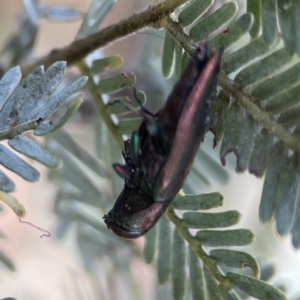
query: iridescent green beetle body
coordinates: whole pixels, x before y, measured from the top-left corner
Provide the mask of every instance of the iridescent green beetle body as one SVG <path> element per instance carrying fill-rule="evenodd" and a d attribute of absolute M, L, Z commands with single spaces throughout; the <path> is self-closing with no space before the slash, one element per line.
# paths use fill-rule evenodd
<path fill-rule="evenodd" d="M 130 239 L 140 237 L 154 226 L 182 186 L 190 170 L 193 161 L 200 144 L 203 139 L 208 128 L 210 109 L 216 95 L 217 79 L 220 67 L 223 49 L 218 49 L 212 56 L 208 57 L 206 44 L 203 44 L 202 49 L 198 48 L 192 60 L 178 82 L 174 87 L 163 108 L 155 114 L 144 113 L 144 118 L 137 132 L 133 132 L 131 140 L 125 141 L 125 149 L 124 156 L 126 165 L 114 164 L 114 169 L 125 181 L 124 188 L 115 203 L 113 208 L 104 218 L 108 228 L 121 237 Z"/>

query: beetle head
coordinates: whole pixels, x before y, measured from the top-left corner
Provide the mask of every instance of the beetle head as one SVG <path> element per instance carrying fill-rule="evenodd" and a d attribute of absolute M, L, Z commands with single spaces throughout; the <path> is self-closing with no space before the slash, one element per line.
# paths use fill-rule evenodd
<path fill-rule="evenodd" d="M 152 198 L 147 192 L 143 192 L 143 188 L 135 192 L 125 187 L 116 202 L 112 210 L 108 214 L 103 217 L 107 227 L 120 237 L 127 239 L 134 239 L 143 235 L 154 226 L 157 221 L 167 208 L 168 203 L 155 203 Z"/>

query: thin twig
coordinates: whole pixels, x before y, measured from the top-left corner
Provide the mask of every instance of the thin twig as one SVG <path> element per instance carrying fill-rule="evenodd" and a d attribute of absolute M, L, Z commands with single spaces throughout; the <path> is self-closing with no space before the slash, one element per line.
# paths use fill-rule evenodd
<path fill-rule="evenodd" d="M 169 16 L 175 9 L 186 2 L 188 0 L 167 0 L 158 4 L 151 6 L 145 10 L 130 17 L 116 24 L 107 27 L 102 30 L 82 39 L 76 40 L 64 48 L 60 49 L 56 49 L 52 51 L 47 55 L 37 60 L 31 64 L 21 67 L 23 76 L 24 77 L 29 74 L 32 70 L 43 64 L 46 69 L 52 64 L 57 61 L 67 61 L 68 65 L 71 65 L 85 58 L 89 54 L 97 49 L 106 45 L 118 39 L 134 33 L 143 28 L 154 25 L 158 26 L 158 22 L 165 16 Z"/>
<path fill-rule="evenodd" d="M 231 287 L 229 282 L 227 278 L 222 274 L 216 265 L 215 261 L 203 250 L 201 242 L 195 237 L 190 234 L 187 224 L 183 220 L 176 216 L 172 203 L 167 209 L 166 213 L 169 219 L 175 224 L 176 228 L 183 237 L 188 243 L 191 248 L 201 259 L 206 267 L 210 272 L 218 281 L 222 285 L 223 289 L 228 291 Z"/>
<path fill-rule="evenodd" d="M 287 130 L 279 123 L 273 120 L 270 115 L 262 110 L 255 104 L 251 101 L 250 97 L 235 84 L 231 81 L 225 73 L 221 73 L 219 77 L 219 81 L 218 82 L 221 87 L 226 91 L 232 95 L 239 103 L 242 106 L 250 113 L 254 120 L 267 129 L 270 134 L 274 135 L 280 139 L 287 147 L 293 150 L 300 155 L 300 144 L 296 138 Z"/>
<path fill-rule="evenodd" d="M 155 24 L 159 24 L 167 29 L 178 43 L 191 55 L 193 51 L 191 38 L 187 36 L 178 24 L 169 19 L 170 13 L 176 8 L 188 0 L 166 0 L 166 1 L 150 7 L 142 12 L 134 15 L 129 18 L 118 23 L 110 26 L 98 32 L 83 39 L 75 41 L 65 48 L 58 50 L 54 50 L 48 55 L 22 68 L 23 77 L 39 65 L 44 65 L 46 68 L 56 61 L 62 60 L 67 61 L 69 65 L 73 64 L 83 59 L 90 53 L 99 48 L 104 46 L 117 39 L 132 34 L 145 27 Z M 275 135 L 280 139 L 289 147 L 300 154 L 300 145 L 294 137 L 282 126 L 271 119 L 272 118 L 251 101 L 250 97 L 241 90 L 223 73 L 219 75 L 219 83 L 222 88 L 234 96 L 237 100 L 252 116 L 256 121 L 267 129 L 270 133 Z M 167 215 L 174 224 L 193 250 L 203 261 L 205 265 L 220 283 L 225 290 L 230 289 L 230 284 L 226 278 L 221 274 L 214 262 L 205 252 L 202 247 L 201 242 L 191 235 L 185 222 L 176 216 L 174 210 L 171 205 L 167 211 Z M 123 141 L 121 142 L 119 129 L 115 125 L 110 118 L 110 114 L 104 110 L 107 110 L 100 97 L 96 104 L 101 115 L 109 129 L 116 139 L 121 148 L 123 145 Z M 90 87 L 92 94 L 96 91 L 93 86 Z M 86 74 L 87 70 L 83 69 L 84 65 L 81 64 L 81 69 Z M 97 91 L 97 98 L 95 93 L 95 99 L 98 99 L 99 95 Z"/>
<path fill-rule="evenodd" d="M 119 147 L 122 149 L 124 148 L 124 143 L 120 129 L 113 121 L 111 118 L 110 112 L 108 106 L 105 105 L 102 97 L 101 92 L 93 80 L 93 75 L 91 71 L 83 61 L 80 62 L 76 64 L 82 74 L 84 74 L 90 78 L 90 79 L 87 84 L 90 93 L 91 93 L 94 102 L 101 117 L 103 121 L 106 125 L 109 131 L 112 135 L 116 141 Z"/>
<path fill-rule="evenodd" d="M 24 123 L 20 125 L 13 127 L 11 127 L 3 131 L 0 131 L 0 141 L 13 138 L 15 136 L 27 131 L 36 129 L 39 125 L 40 124 L 40 120 L 34 120 L 27 123 Z"/>
<path fill-rule="evenodd" d="M 293 150 L 300 155 L 300 144 L 296 138 L 287 130 L 280 124 L 272 119 L 270 115 L 266 112 L 265 112 L 255 104 L 251 100 L 250 96 L 248 95 L 232 81 L 228 77 L 224 72 L 221 72 L 218 83 L 222 88 L 234 97 L 239 103 L 243 107 L 250 113 L 254 120 L 267 129 L 270 134 L 274 135 L 280 139 L 286 146 Z M 164 18 L 160 25 L 166 28 L 177 42 L 191 55 L 193 52 L 191 38 L 185 34 L 181 26 L 177 23 L 169 19 Z"/>
<path fill-rule="evenodd" d="M 162 18 L 160 22 L 161 26 L 165 28 L 172 36 L 177 43 L 192 57 L 193 56 L 196 45 L 192 38 L 185 33 L 182 28 L 178 23 L 173 21 L 169 16 Z"/>

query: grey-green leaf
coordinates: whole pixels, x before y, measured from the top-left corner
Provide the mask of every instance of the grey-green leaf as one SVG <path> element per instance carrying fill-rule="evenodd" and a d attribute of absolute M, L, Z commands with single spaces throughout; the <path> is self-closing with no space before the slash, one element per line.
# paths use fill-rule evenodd
<path fill-rule="evenodd" d="M 144 253 L 145 260 L 148 264 L 152 262 L 154 258 L 156 250 L 156 243 L 158 232 L 157 233 L 158 226 L 156 225 L 150 230 L 149 230 L 145 236 L 145 240 Z"/>
<path fill-rule="evenodd" d="M 261 26 L 262 21 L 261 14 L 261 1 L 259 0 L 247 0 L 247 12 L 252 13 L 254 17 L 254 22 L 249 32 L 252 38 L 253 39 L 259 38 L 258 37 L 261 31 Z"/>
<path fill-rule="evenodd" d="M 65 6 L 42 6 L 44 7 L 39 7 L 39 13 L 40 13 L 46 18 L 52 21 L 57 22 L 68 22 L 77 21 L 82 19 L 82 12 L 78 9 L 73 8 Z"/>
<path fill-rule="evenodd" d="M 269 45 L 266 44 L 264 40 L 260 37 L 243 47 L 227 56 L 224 60 L 223 65 L 224 70 L 228 74 L 235 71 L 252 60 L 258 57 L 263 55 L 269 51 Z"/>
<path fill-rule="evenodd" d="M 67 123 L 67 122 L 77 111 L 81 105 L 83 101 L 81 96 L 79 96 L 69 104 L 67 111 L 65 113 L 59 120 L 55 121 L 47 120 L 43 122 L 34 130 L 34 134 L 38 136 L 45 135 L 54 131 L 55 131 L 60 128 Z"/>
<path fill-rule="evenodd" d="M 300 84 L 298 84 L 298 85 L 272 98 L 266 103 L 265 107 L 264 107 L 266 111 L 270 112 L 273 114 L 279 113 L 290 108 L 294 109 L 297 104 L 298 104 L 300 100 L 298 96 L 300 93 Z"/>
<path fill-rule="evenodd" d="M 194 174 L 198 177 L 198 179 L 207 185 L 210 186 L 211 184 L 210 180 L 202 173 L 204 172 L 199 171 L 199 167 L 198 167 L 200 162 L 197 162 L 197 159 L 195 159 L 193 164 L 191 168 L 191 175 Z M 189 185 L 189 182 L 185 183 L 188 185 Z"/>
<path fill-rule="evenodd" d="M 1 251 L 0 252 L 0 263 L 8 269 L 13 272 L 17 271 L 16 270 L 16 268 L 14 262 L 5 254 Z"/>
<path fill-rule="evenodd" d="M 215 259 L 218 265 L 226 266 L 232 268 L 243 268 L 248 266 L 248 267 L 252 268 L 255 278 L 259 278 L 260 271 L 259 270 L 259 266 L 257 262 L 252 256 L 247 253 L 239 251 L 223 249 L 215 249 L 210 251 L 209 255 L 214 259 Z"/>
<path fill-rule="evenodd" d="M 61 130 L 54 132 L 51 136 L 51 138 L 53 138 L 62 146 L 68 151 L 97 174 L 102 177 L 106 177 L 108 176 L 108 172 L 103 164 L 100 160 L 96 159 L 87 151 L 72 139 L 72 137 L 67 133 Z"/>
<path fill-rule="evenodd" d="M 164 215 L 163 215 L 159 221 L 158 226 L 158 253 L 157 264 L 158 280 L 159 284 L 163 284 L 167 282 L 169 280 L 171 269 L 171 229 L 169 219 L 168 221 Z"/>
<path fill-rule="evenodd" d="M 213 132 L 214 136 L 214 146 L 215 146 L 220 142 L 222 138 L 224 133 L 229 111 L 230 97 L 228 93 L 223 90 L 221 90 L 218 94 L 214 102 L 211 112 L 210 122 L 209 127 L 212 132 Z"/>
<path fill-rule="evenodd" d="M 13 192 L 15 189 L 15 185 L 13 181 L 0 170 L 0 190 L 5 192 L 8 193 Z"/>
<path fill-rule="evenodd" d="M 276 270 L 274 264 L 270 263 L 268 263 L 261 266 L 261 272 L 260 279 L 264 281 L 268 281 L 273 277 L 276 272 Z"/>
<path fill-rule="evenodd" d="M 225 165 L 226 161 L 225 158 L 228 153 L 232 152 L 237 153 L 237 146 L 239 142 L 241 135 L 242 131 L 242 127 L 244 123 L 245 119 L 245 112 L 244 108 L 240 107 L 238 103 L 234 102 L 231 106 L 229 112 L 227 120 L 226 128 L 222 142 L 220 152 L 220 156 L 222 164 Z"/>
<path fill-rule="evenodd" d="M 267 167 L 260 204 L 259 211 L 260 220 L 265 223 L 271 220 L 275 212 L 279 195 L 280 179 L 281 169 L 285 162 L 287 157 L 287 151 L 284 150 L 282 143 L 279 142 L 273 146 L 272 150 L 269 155 L 269 166 Z"/>
<path fill-rule="evenodd" d="M 286 64 L 292 61 L 292 59 L 287 53 L 284 48 L 279 50 L 272 53 L 266 57 L 261 59 L 258 61 L 252 64 L 248 67 L 242 70 L 235 78 L 235 82 L 240 85 L 244 86 L 248 86 L 257 82 L 271 74 L 279 69 Z M 261 67 L 263 64 L 264 68 Z"/>
<path fill-rule="evenodd" d="M 178 81 L 180 78 L 182 71 L 182 60 L 183 50 L 181 46 L 177 43 L 175 43 L 175 76 L 176 81 Z"/>
<path fill-rule="evenodd" d="M 99 74 L 103 72 L 106 68 L 113 69 L 117 69 L 121 67 L 123 63 L 123 59 L 119 55 L 115 55 L 113 56 L 105 57 L 103 58 L 94 60 L 92 64 L 92 69 L 95 74 Z"/>
<path fill-rule="evenodd" d="M 22 76 L 21 72 L 20 67 L 15 67 L 6 72 L 0 81 L 0 111 L 1 111 L 7 100 L 18 85 L 20 81 Z"/>
<path fill-rule="evenodd" d="M 207 12 L 214 2 L 214 0 L 196 0 L 185 9 L 179 14 L 178 19 L 179 24 L 183 27 L 185 27 L 191 24 L 198 19 L 205 13 Z"/>
<path fill-rule="evenodd" d="M 229 170 L 224 168 L 220 165 L 218 157 L 214 157 L 215 152 L 214 154 L 211 150 L 211 142 L 207 143 L 208 147 L 203 146 L 199 149 L 195 159 L 194 162 L 193 167 L 197 168 L 198 172 L 200 172 L 199 170 L 206 175 L 206 170 L 209 170 L 209 172 L 212 178 L 220 182 L 221 182 L 225 183 L 229 181 L 230 176 L 228 171 Z"/>
<path fill-rule="evenodd" d="M 247 33 L 251 27 L 253 22 L 253 15 L 247 13 L 243 15 L 232 24 L 230 26 L 226 31 L 219 34 L 215 37 L 210 40 L 208 44 L 209 49 L 212 49 L 221 45 L 225 50 L 227 49 L 235 43 Z"/>
<path fill-rule="evenodd" d="M 126 75 L 122 73 L 107 79 L 103 79 L 99 82 L 98 87 L 99 90 L 101 94 L 107 94 L 118 91 L 119 90 L 127 86 L 132 87 L 136 82 L 136 78 L 134 74 L 130 73 Z"/>
<path fill-rule="evenodd" d="M 42 147 L 36 143 L 32 140 L 22 135 L 18 135 L 8 141 L 8 144 L 15 150 L 41 163 L 48 167 L 53 168 L 57 167 L 60 163 L 60 159 L 59 158 L 52 155 Z"/>
<path fill-rule="evenodd" d="M 185 70 L 187 68 L 188 64 L 189 63 L 191 58 L 190 57 L 187 53 L 188 52 L 184 52 L 182 56 L 182 61 L 181 70 Z"/>
<path fill-rule="evenodd" d="M 175 42 L 173 38 L 169 32 L 167 31 L 166 31 L 164 44 L 162 58 L 162 73 L 164 77 L 168 78 L 171 74 L 172 67 L 173 63 L 175 46 Z"/>
<path fill-rule="evenodd" d="M 257 123 L 253 120 L 252 116 L 246 113 L 244 121 L 242 125 L 241 132 L 241 134 L 237 145 L 236 146 L 237 163 L 236 170 L 237 172 L 241 172 L 245 171 L 248 166 L 250 159 L 255 140 L 256 137 L 258 132 L 258 127 Z"/>
<path fill-rule="evenodd" d="M 296 51 L 298 56 L 300 56 L 300 3 L 298 2 L 294 2 L 294 21 L 295 33 Z"/>
<path fill-rule="evenodd" d="M 222 297 L 222 300 L 240 300 L 243 299 L 239 297 L 233 290 L 227 291 L 226 291 L 221 288 L 219 289 Z"/>
<path fill-rule="evenodd" d="M 299 167 L 297 163 L 297 157 L 294 155 L 287 159 L 286 163 L 281 171 L 280 191 L 278 199 L 276 216 L 276 227 L 277 231 L 281 236 L 289 233 L 292 227 L 293 221 L 296 215 L 296 210 L 298 197 L 299 183 Z"/>
<path fill-rule="evenodd" d="M 35 90 L 37 86 L 44 74 L 44 70 L 42 67 L 38 67 L 32 71 L 26 78 L 22 80 L 20 84 L 14 91 L 8 101 L 7 100 L 1 111 L 0 128 L 3 129 L 9 128 L 17 125 L 19 118 L 20 118 L 19 113 L 24 103 L 30 99 Z"/>
<path fill-rule="evenodd" d="M 189 212 L 185 212 L 183 215 L 183 219 L 186 223 L 189 228 L 216 228 L 229 227 L 234 225 L 238 223 L 240 219 L 241 215 L 238 211 L 227 211 L 225 212 L 215 213 L 211 213 Z"/>
<path fill-rule="evenodd" d="M 221 297 L 220 287 L 217 282 L 213 275 L 212 275 L 206 267 L 204 264 L 203 268 L 203 272 L 206 284 L 206 289 L 209 299 L 220 300 L 224 299 Z"/>
<path fill-rule="evenodd" d="M 95 185 L 90 178 L 82 169 L 75 160 L 68 152 L 54 140 L 50 140 L 48 144 L 49 149 L 60 157 L 64 163 L 62 168 L 60 170 L 63 175 L 72 185 L 80 190 L 85 192 L 83 201 L 100 207 L 105 208 L 104 203 L 100 200 L 102 193 L 105 194 L 105 190 L 98 190 Z"/>
<path fill-rule="evenodd" d="M 74 82 L 70 85 L 66 87 L 54 96 L 49 99 L 40 109 L 36 114 L 37 119 L 38 118 L 42 118 L 44 120 L 51 116 L 56 109 L 70 96 L 76 92 L 83 87 L 86 83 L 89 77 L 85 76 L 81 77 Z"/>
<path fill-rule="evenodd" d="M 111 164 L 117 162 L 123 162 L 123 157 L 119 148 L 115 140 L 112 136 L 110 132 L 108 132 L 107 137 L 107 142 L 109 151 L 109 155 L 111 163 L 108 167 L 111 169 Z M 114 197 L 117 198 L 119 194 L 120 194 L 124 187 L 124 181 L 121 177 L 117 175 L 117 173 L 112 170 L 111 171 L 112 189 L 114 193 Z"/>
<path fill-rule="evenodd" d="M 26 84 L 30 85 L 25 88 L 23 87 L 23 93 L 19 97 L 24 97 L 26 94 L 27 99 L 22 106 L 19 111 L 19 118 L 18 123 L 22 123 L 26 122 L 26 120 L 35 118 L 40 110 L 46 102 L 56 89 L 61 82 L 65 76 L 67 68 L 66 62 L 62 61 L 59 61 L 52 64 L 43 75 L 39 80 L 33 80 Z M 25 92 L 25 95 L 23 94 Z"/>
<path fill-rule="evenodd" d="M 182 196 L 178 194 L 175 198 L 172 203 L 175 209 L 188 210 L 207 210 L 213 208 L 218 207 L 223 205 L 223 196 L 219 193 L 215 192 L 215 193 L 204 194 L 198 195 L 188 195 Z"/>
<path fill-rule="evenodd" d="M 37 9 L 32 6 L 37 6 L 31 1 L 25 1 L 24 5 L 28 10 L 28 6 L 30 6 L 33 8 L 29 13 L 29 9 L 27 14 L 23 13 L 23 18 L 19 20 L 17 33 L 13 35 L 7 44 L 3 48 L 1 52 L 2 59 L 6 60 L 5 65 L 12 66 L 19 65 L 27 59 L 31 52 L 37 35 L 37 24 L 38 26 L 37 18 L 38 16 L 37 11 L 32 12 Z"/>
<path fill-rule="evenodd" d="M 143 118 L 137 118 L 135 119 L 130 119 L 120 120 L 119 125 L 120 129 L 122 134 L 129 135 L 131 135 L 132 132 L 138 129 L 141 123 L 142 119 Z"/>
<path fill-rule="evenodd" d="M 243 246 L 252 243 L 255 237 L 251 231 L 246 229 L 239 229 L 235 230 L 226 230 L 222 231 L 208 230 L 201 230 L 197 232 L 196 237 L 200 240 L 203 245 L 215 247 L 226 246 Z"/>
<path fill-rule="evenodd" d="M 190 277 L 191 285 L 192 289 L 193 299 L 205 299 L 205 287 L 203 275 L 201 265 L 200 267 L 200 262 L 199 258 L 193 251 L 189 246 L 189 263 Z"/>
<path fill-rule="evenodd" d="M 270 152 L 273 139 L 272 135 L 270 135 L 266 129 L 262 129 L 256 136 L 255 139 L 254 144 L 249 162 L 248 168 L 249 172 L 253 174 L 258 177 L 262 177 L 266 169 L 268 162 L 269 156 L 269 152 Z"/>
<path fill-rule="evenodd" d="M 292 87 L 296 84 L 300 82 L 300 63 L 298 63 L 293 66 L 287 70 L 271 78 L 264 81 L 255 87 L 252 92 L 252 96 L 257 99 L 262 100 L 271 98 L 271 97 L 280 93 L 283 91 L 288 89 Z"/>
<path fill-rule="evenodd" d="M 277 36 L 277 26 L 276 5 L 276 0 L 267 0 L 261 2 L 262 4 L 262 19 L 263 37 L 267 44 L 271 46 L 276 42 Z"/>
<path fill-rule="evenodd" d="M 185 241 L 183 238 L 176 229 L 174 229 L 173 234 L 172 269 L 172 280 L 173 292 L 174 300 L 180 300 L 185 299 L 186 289 L 186 248 Z"/>
<path fill-rule="evenodd" d="M 218 9 L 207 17 L 198 23 L 191 29 L 189 33 L 192 38 L 197 42 L 201 41 L 214 32 L 226 23 L 230 21 L 236 14 L 238 9 L 237 4 L 234 2 L 228 2 L 223 5 Z"/>
<path fill-rule="evenodd" d="M 299 123 L 300 109 L 299 105 L 295 107 L 292 107 L 288 108 L 279 115 L 278 121 L 284 125 L 285 127 L 289 127 L 300 124 Z"/>
<path fill-rule="evenodd" d="M 295 14 L 294 2 L 293 1 L 281 0 L 277 0 L 277 8 L 278 18 L 285 46 L 285 48 L 290 55 L 294 54 L 296 49 L 295 28 L 294 22 Z"/>
<path fill-rule="evenodd" d="M 226 276 L 233 286 L 237 287 L 249 295 L 257 299 L 261 299 L 263 300 L 267 299 L 282 300 L 287 300 L 286 296 L 279 290 L 267 283 L 253 278 L 249 276 L 239 274 L 231 272 L 227 272 Z"/>
<path fill-rule="evenodd" d="M 300 229 L 299 231 L 300 225 L 300 193 L 298 193 L 298 197 L 297 201 L 298 205 L 297 205 L 293 222 L 293 225 L 291 230 L 292 238 L 292 243 L 295 248 L 298 249 L 300 248 Z"/>
<path fill-rule="evenodd" d="M 16 173 L 23 178 L 28 181 L 33 182 L 38 180 L 40 176 L 39 172 L 36 169 L 32 167 L 27 163 L 5 147 L 5 146 L 0 144 L 0 163 L 8 169 Z"/>
<path fill-rule="evenodd" d="M 96 32 L 100 24 L 101 23 L 116 1 L 117 0 L 93 0 L 89 7 L 89 9 L 85 17 L 77 34 L 76 39 L 80 39 L 85 37 Z"/>

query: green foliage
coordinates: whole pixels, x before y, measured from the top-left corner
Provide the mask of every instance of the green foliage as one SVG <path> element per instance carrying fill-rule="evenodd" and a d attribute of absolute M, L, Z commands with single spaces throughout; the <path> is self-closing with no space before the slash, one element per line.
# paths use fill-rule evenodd
<path fill-rule="evenodd" d="M 250 12 L 243 15 L 229 26 L 224 32 L 219 32 L 237 12 L 236 4 L 232 2 L 227 3 L 189 28 L 189 33 L 196 41 L 203 40 L 207 35 L 212 37 L 209 42 L 210 47 L 221 45 L 230 51 L 224 53 L 223 71 L 231 76 L 237 84 L 249 94 L 249 100 L 254 102 L 282 125 L 288 131 L 294 134 L 296 143 L 298 138 L 295 128 L 298 124 L 299 114 L 299 102 L 298 91 L 300 82 L 299 71 L 299 58 L 292 54 L 296 53 L 297 27 L 294 21 L 294 11 L 298 5 L 285 1 L 277 1 L 278 16 L 284 44 L 279 39 L 277 35 L 276 16 L 276 1 L 264 1 L 256 6 L 250 0 L 247 7 Z M 300 242 L 298 194 L 300 186 L 298 182 L 299 170 L 299 164 L 298 153 L 290 156 L 288 144 L 273 142 L 275 136 L 280 139 L 276 132 L 266 132 L 247 110 L 239 104 L 238 99 L 236 99 L 223 90 L 218 95 L 211 115 L 210 128 L 215 135 L 214 146 L 221 142 L 220 153 L 221 162 L 225 166 L 227 153 L 234 152 L 237 158 L 236 167 L 236 172 L 242 172 L 247 169 L 252 173 L 260 177 L 266 172 L 266 178 L 262 195 L 260 209 L 260 217 L 263 222 L 268 222 L 275 219 L 277 232 L 281 235 L 291 234 L 293 246 L 299 248 Z M 253 40 L 244 46 L 231 51 L 230 47 L 250 31 Z M 170 70 L 173 62 L 170 58 L 175 49 L 168 47 L 164 48 L 163 58 L 168 58 L 163 64 L 163 74 L 167 63 Z M 187 13 L 196 2 L 179 14 L 179 19 L 182 25 L 193 23 L 189 20 L 191 14 Z M 201 11 L 206 11 L 211 4 L 207 2 L 205 7 L 201 7 Z M 260 29 L 262 23 L 262 37 L 259 33 Z M 165 42 L 171 45 L 170 38 Z M 257 19 L 253 19 L 252 11 Z"/>
<path fill-rule="evenodd" d="M 56 122 L 49 119 L 59 106 L 63 104 L 67 98 L 84 86 L 88 77 L 82 77 L 53 96 L 52 95 L 65 75 L 66 71 L 66 64 L 63 62 L 58 62 L 54 64 L 45 72 L 42 67 L 36 69 L 23 80 L 20 83 L 21 75 L 19 67 L 11 69 L 5 74 L 1 80 L 0 85 L 3 86 L 1 98 L 0 127 L 0 140 L 8 139 L 9 146 L 15 150 L 51 168 L 55 168 L 59 165 L 60 159 L 52 155 L 32 140 L 22 135 L 23 131 L 34 130 L 34 135 L 44 135 L 57 129 L 65 123 L 78 109 L 82 101 L 79 99 L 74 100 L 70 105 L 67 113 Z M 28 181 L 37 181 L 40 173 L 2 144 L 0 148 L 1 154 L 0 159 L 0 163 L 8 169 L 16 173 Z M 14 183 L 1 171 L 1 180 L 0 190 L 11 193 L 14 189 Z"/>
<path fill-rule="evenodd" d="M 133 97 L 114 95 L 125 87 L 133 87 L 137 81 L 135 75 L 121 73 L 122 59 L 119 55 L 94 60 L 90 67 L 84 61 L 78 64 L 80 71 L 89 78 L 88 88 L 97 107 L 95 134 L 96 158 L 64 131 L 58 130 L 47 137 L 48 147 L 52 154 L 21 134 L 32 128 L 35 135 L 44 135 L 61 127 L 78 109 L 82 99 L 73 100 L 63 117 L 55 122 L 48 120 L 57 108 L 71 95 L 80 89 L 87 81 L 87 77 L 82 77 L 56 94 L 52 95 L 66 73 L 66 65 L 62 62 L 55 63 L 45 72 L 42 67 L 36 69 L 22 81 L 19 67 L 9 70 L 0 81 L 0 140 L 8 138 L 10 147 L 52 168 L 63 162 L 62 167 L 51 171 L 49 177 L 59 185 L 54 207 L 60 223 L 57 232 L 59 238 L 65 237 L 70 227 L 75 225 L 78 246 L 87 270 L 94 276 L 96 263 L 99 259 L 103 262 L 102 271 L 111 289 L 109 297 L 113 296 L 114 283 L 111 275 L 116 270 L 126 284 L 127 292 L 133 300 L 138 290 L 130 274 L 130 262 L 133 258 L 143 256 L 133 243 L 121 240 L 108 231 L 101 218 L 111 207 L 124 183 L 112 170 L 111 163 L 121 162 L 122 134 L 130 135 L 140 125 L 139 105 Z M 184 29 L 197 44 L 208 38 L 209 50 L 222 45 L 225 50 L 221 76 L 229 76 L 235 89 L 242 91 L 249 102 L 255 103 L 260 113 L 265 113 L 291 135 L 292 140 L 296 145 L 299 140 L 299 129 L 300 51 L 299 4 L 289 1 L 247 1 L 247 11 L 236 18 L 239 8 L 235 2 L 228 2 L 210 11 L 215 1 L 195 0 L 177 11 L 179 33 L 184 35 Z M 239 211 L 205 212 L 223 204 L 223 197 L 219 193 L 199 194 L 178 195 L 155 227 L 147 233 L 144 250 L 145 262 L 155 264 L 159 285 L 171 283 L 173 299 L 243 299 L 249 296 L 259 299 L 287 299 L 283 292 L 262 280 L 269 280 L 274 272 L 274 266 L 261 264 L 261 277 L 257 259 L 236 247 L 252 244 L 255 235 L 249 230 L 237 227 L 241 217 Z M 277 129 L 270 131 L 260 119 L 263 114 L 258 116 L 244 106 L 238 97 L 221 84 L 210 118 L 210 128 L 214 135 L 214 146 L 220 145 L 220 157 L 222 164 L 226 164 L 226 155 L 232 151 L 236 156 L 236 172 L 248 171 L 259 177 L 265 176 L 259 214 L 262 223 L 276 220 L 276 231 L 281 235 L 291 234 L 294 248 L 300 248 L 299 156 Z M 189 178 L 183 188 L 193 194 L 197 188 L 194 182 L 203 186 L 213 185 L 215 181 L 228 183 L 229 175 L 220 165 L 209 147 L 204 143 L 197 155 Z M 2 54 L 11 56 L 7 65 L 19 63 L 29 54 L 34 43 L 39 15 L 37 6 L 28 1 L 27 11 L 36 12 L 27 16 L 22 34 L 18 33 L 4 49 Z M 188 53 L 183 50 L 177 36 L 170 31 L 166 31 L 162 60 L 162 72 L 165 77 L 179 78 L 189 59 Z M 81 39 L 97 31 L 98 27 L 116 1 L 93 0 L 75 39 Z M 29 181 L 36 181 L 40 175 L 35 169 L 5 147 L 0 146 L 0 163 Z M 0 176 L 0 189 L 7 193 L 13 191 L 14 183 L 1 171 Z M 13 262 L 0 251 L 0 260 L 9 268 L 14 270 Z M 116 70 L 113 74 L 96 81 L 95 77 L 109 70 Z M 137 96 L 143 105 L 147 102 L 144 91 L 137 91 Z M 243 273 L 247 265 L 254 273 L 250 276 Z M 53 19 L 57 18 L 57 11 L 47 16 Z M 281 32 L 283 43 L 278 35 L 277 21 Z M 118 117 L 117 125 L 112 120 L 111 115 Z M 64 9 L 67 16 L 71 10 Z M 20 36 L 28 38 L 21 41 Z"/>
<path fill-rule="evenodd" d="M 247 245 L 253 241 L 254 235 L 248 230 L 243 229 L 235 230 L 201 230 L 194 236 L 189 233 L 188 228 L 196 229 L 229 227 L 237 223 L 239 218 L 238 212 L 231 211 L 220 213 L 210 213 L 194 212 L 200 208 L 205 209 L 210 209 L 222 204 L 220 194 L 216 193 L 210 194 L 177 196 L 174 204 L 168 210 L 167 214 L 175 224 L 175 229 L 165 217 L 161 218 L 157 225 L 146 234 L 146 243 L 144 251 L 145 258 L 148 263 L 154 260 L 157 251 L 157 264 L 158 280 L 160 284 L 164 284 L 170 280 L 172 281 L 174 299 L 184 299 L 188 285 L 192 285 L 194 299 L 198 299 L 195 295 L 203 294 L 203 299 L 210 298 L 219 299 L 220 295 L 224 294 L 230 297 L 231 293 L 227 295 L 227 291 L 223 289 L 227 279 L 226 275 L 220 279 L 217 266 L 226 266 L 230 268 L 241 269 L 247 266 L 252 267 L 255 278 L 259 276 L 259 269 L 257 261 L 247 253 L 233 250 L 219 249 L 211 250 L 208 255 L 204 250 L 201 245 L 213 247 L 222 247 Z M 177 217 L 172 210 L 175 206 L 180 214 L 180 210 L 185 210 L 181 218 Z M 187 247 L 186 242 L 190 250 L 190 263 L 187 262 Z M 186 278 L 186 270 L 189 266 L 190 277 Z M 231 287 L 238 286 L 239 283 L 234 283 Z M 193 212 L 185 211 L 193 208 Z M 259 290 L 264 291 L 264 285 Z M 200 285 L 197 280 L 203 281 Z M 203 262 L 204 263 L 200 263 L 199 256 Z M 210 281 L 213 286 L 209 287 Z M 197 207 L 193 204 L 197 202 Z M 275 289 L 272 292 L 277 293 Z M 204 279 L 203 272 L 205 273 Z"/>

